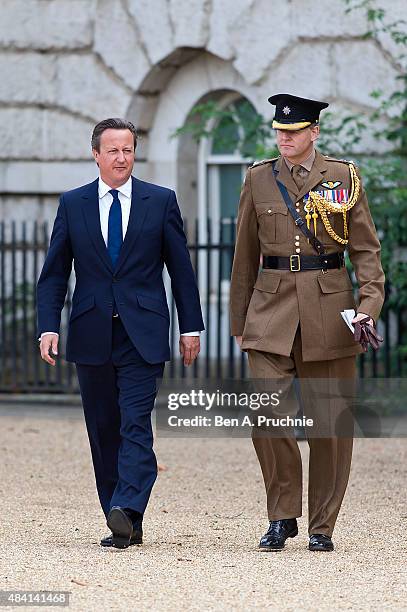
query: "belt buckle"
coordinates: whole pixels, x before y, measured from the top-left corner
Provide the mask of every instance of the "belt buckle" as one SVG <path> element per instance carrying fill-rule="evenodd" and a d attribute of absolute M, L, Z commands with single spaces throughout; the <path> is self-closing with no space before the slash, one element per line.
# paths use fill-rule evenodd
<path fill-rule="evenodd" d="M 119 314 L 115 314 L 114 313 L 113 318 L 118 318 L 119 316 Z"/>
<path fill-rule="evenodd" d="M 295 254 L 289 256 L 289 261 L 290 271 L 295 272 L 299 271 L 301 270 L 300 257 L 299 255 Z M 294 258 L 296 258 L 295 260 L 295 264 L 293 262 Z M 298 266 L 296 267 L 292 267 L 296 264 Z"/>

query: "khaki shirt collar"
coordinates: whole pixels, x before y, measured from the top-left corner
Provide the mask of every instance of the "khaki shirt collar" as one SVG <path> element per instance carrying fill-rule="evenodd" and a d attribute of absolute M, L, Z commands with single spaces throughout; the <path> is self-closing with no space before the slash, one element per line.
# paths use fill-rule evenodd
<path fill-rule="evenodd" d="M 306 169 L 309 173 L 310 172 L 314 162 L 316 154 L 315 149 L 313 149 L 309 157 L 300 164 L 299 165 Z M 284 157 L 283 158 L 290 171 L 290 173 L 292 169 L 295 164 L 291 163 L 289 160 Z"/>

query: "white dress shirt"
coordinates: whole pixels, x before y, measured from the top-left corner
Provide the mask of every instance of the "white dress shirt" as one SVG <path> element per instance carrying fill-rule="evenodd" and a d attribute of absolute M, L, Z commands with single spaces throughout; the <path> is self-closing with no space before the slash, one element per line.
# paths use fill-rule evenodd
<path fill-rule="evenodd" d="M 108 233 L 108 224 L 110 208 L 113 201 L 113 196 L 108 192 L 112 189 L 99 177 L 98 191 L 99 197 L 99 209 L 101 232 L 107 247 Z M 117 188 L 119 200 L 121 204 L 122 216 L 122 229 L 123 241 L 126 234 L 130 214 L 132 190 L 132 178 L 130 176 L 126 183 Z"/>
<path fill-rule="evenodd" d="M 113 196 L 109 192 L 112 188 L 105 183 L 99 175 L 98 189 L 99 201 L 99 211 L 100 223 L 102 235 L 107 247 L 108 233 L 108 224 L 110 208 L 113 201 Z M 117 188 L 119 200 L 121 204 L 122 216 L 122 229 L 123 241 L 125 237 L 129 220 L 131 206 L 132 188 L 132 176 L 121 186 Z M 200 331 L 194 331 L 181 334 L 183 336 L 200 336 Z M 45 334 L 54 334 L 58 336 L 60 335 L 55 332 L 45 332 L 41 334 L 40 340 Z"/>

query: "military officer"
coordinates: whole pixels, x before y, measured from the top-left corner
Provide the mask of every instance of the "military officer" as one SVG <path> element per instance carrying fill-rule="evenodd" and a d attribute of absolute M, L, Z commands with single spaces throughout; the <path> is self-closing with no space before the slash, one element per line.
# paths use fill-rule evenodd
<path fill-rule="evenodd" d="M 369 323 L 375 325 L 384 300 L 384 276 L 380 260 L 380 246 L 359 171 L 352 162 L 332 158 L 321 154 L 315 147 L 319 132 L 319 114 L 329 104 L 286 94 L 277 94 L 268 99 L 276 108 L 273 122 L 280 154 L 278 158 L 255 163 L 248 169 L 241 194 L 237 224 L 237 238 L 232 272 L 230 306 L 231 332 L 247 355 L 252 378 L 273 379 L 296 377 L 304 379 L 356 379 L 356 355 L 362 351 L 340 314 L 342 310 L 355 308 L 354 322 L 370 316 Z M 260 541 L 260 550 L 281 550 L 288 538 L 298 534 L 296 518 L 302 515 L 302 490 L 301 457 L 295 436 L 263 436 L 254 427 L 252 437 L 266 487 L 269 528 Z M 352 436 L 309 437 L 309 550 L 333 551 L 332 533 L 347 485 L 351 461 L 353 440 Z M 358 306 L 354 299 L 351 282 L 344 264 L 344 250 L 347 249 L 358 283 Z"/>

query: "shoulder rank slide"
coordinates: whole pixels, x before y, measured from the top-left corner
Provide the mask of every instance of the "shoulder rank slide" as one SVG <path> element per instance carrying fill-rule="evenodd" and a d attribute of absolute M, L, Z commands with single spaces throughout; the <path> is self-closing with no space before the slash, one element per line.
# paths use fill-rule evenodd
<path fill-rule="evenodd" d="M 267 159 L 256 161 L 251 165 L 248 167 L 251 168 L 269 163 L 271 163 L 279 158 L 277 157 L 275 158 Z"/>
<path fill-rule="evenodd" d="M 345 163 L 349 165 L 349 164 L 356 165 L 354 161 L 352 160 L 348 160 L 344 159 L 334 158 L 328 156 L 324 156 L 327 161 L 331 161 Z"/>

